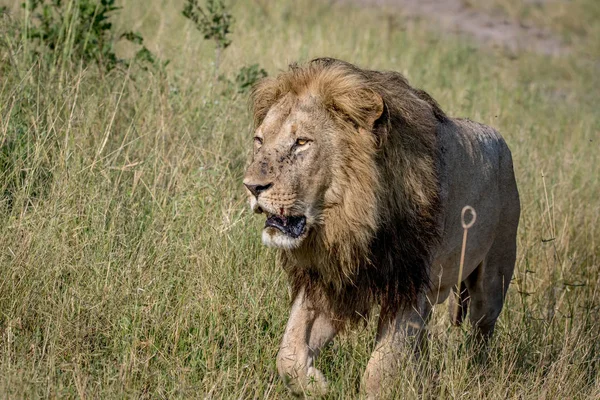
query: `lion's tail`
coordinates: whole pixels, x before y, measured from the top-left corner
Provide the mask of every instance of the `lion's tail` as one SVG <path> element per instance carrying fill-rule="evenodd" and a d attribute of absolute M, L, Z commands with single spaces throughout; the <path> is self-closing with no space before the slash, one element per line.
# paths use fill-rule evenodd
<path fill-rule="evenodd" d="M 459 288 L 455 285 L 450 297 L 448 308 L 451 323 L 455 326 L 460 326 L 466 316 L 470 298 L 468 291 L 464 284 L 465 283 L 461 283 Z"/>

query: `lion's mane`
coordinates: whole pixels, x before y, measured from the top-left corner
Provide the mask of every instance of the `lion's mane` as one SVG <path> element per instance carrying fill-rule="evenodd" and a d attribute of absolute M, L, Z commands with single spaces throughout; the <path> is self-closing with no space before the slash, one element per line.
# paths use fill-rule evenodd
<path fill-rule="evenodd" d="M 358 135 L 357 128 L 370 131 L 372 146 L 357 142 L 355 147 L 347 150 L 352 156 L 345 158 L 343 171 L 333 171 L 333 181 L 342 191 L 341 202 L 325 212 L 321 226 L 299 249 L 279 251 L 279 259 L 289 277 L 294 297 L 304 287 L 308 296 L 341 323 L 348 320 L 356 322 L 364 318 L 373 304 L 382 304 L 381 316 L 392 315 L 401 308 L 413 305 L 419 293 L 429 286 L 429 267 L 433 257 L 432 250 L 440 239 L 440 188 L 438 176 L 440 169 L 436 139 L 438 129 L 449 120 L 435 101 L 426 93 L 411 87 L 405 77 L 399 73 L 364 70 L 346 62 L 329 58 L 320 58 L 303 65 L 292 64 L 288 70 L 273 78 L 264 79 L 254 87 L 251 97 L 255 128 L 259 126 L 272 106 L 288 94 L 297 95 L 308 92 L 317 97 L 339 126 L 339 133 Z M 367 118 L 377 106 L 374 93 L 383 98 L 383 113 L 374 123 Z"/>

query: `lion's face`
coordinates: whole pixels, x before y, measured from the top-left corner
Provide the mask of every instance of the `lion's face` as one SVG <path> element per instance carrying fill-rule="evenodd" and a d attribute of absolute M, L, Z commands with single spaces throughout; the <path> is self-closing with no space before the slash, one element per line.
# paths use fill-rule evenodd
<path fill-rule="evenodd" d="M 325 194 L 331 183 L 331 152 L 334 147 L 327 129 L 333 129 L 333 123 L 325 110 L 319 107 L 311 97 L 301 99 L 287 96 L 273 106 L 255 132 L 252 161 L 245 174 L 244 183 L 247 189 L 252 210 L 257 213 L 265 213 L 267 217 L 262 235 L 263 243 L 268 246 L 289 249 L 297 248 L 307 237 L 312 229 L 317 229 L 322 217 L 323 209 L 326 205 Z"/>

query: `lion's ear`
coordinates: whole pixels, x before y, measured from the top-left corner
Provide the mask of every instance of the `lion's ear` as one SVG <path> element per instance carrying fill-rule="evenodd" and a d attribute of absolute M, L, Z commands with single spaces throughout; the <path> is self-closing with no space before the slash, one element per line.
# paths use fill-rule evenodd
<path fill-rule="evenodd" d="M 330 90 L 329 96 L 325 98 L 325 105 L 329 107 L 335 112 L 342 113 L 355 124 L 360 128 L 368 131 L 372 131 L 376 122 L 382 115 L 385 108 L 383 98 L 377 93 L 370 89 L 358 89 L 351 87 L 344 87 L 336 92 L 336 88 Z"/>
<path fill-rule="evenodd" d="M 370 99 L 366 102 L 367 106 L 365 112 L 366 121 L 366 125 L 371 131 L 374 127 L 375 123 L 382 115 L 384 111 L 384 104 L 383 99 L 378 93 L 368 91 L 367 95 Z"/>
<path fill-rule="evenodd" d="M 375 136 L 378 148 L 386 141 L 389 130 L 389 116 L 387 107 L 381 95 L 375 92 L 369 92 L 366 97 L 368 97 L 370 101 L 365 104 L 369 104 L 365 108 L 364 121 L 364 125 L 359 126 L 359 132 L 366 134 L 371 134 Z"/>

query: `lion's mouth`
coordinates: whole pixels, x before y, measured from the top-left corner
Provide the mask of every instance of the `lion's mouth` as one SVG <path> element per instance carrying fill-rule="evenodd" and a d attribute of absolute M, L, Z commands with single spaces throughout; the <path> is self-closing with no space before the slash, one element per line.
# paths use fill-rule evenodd
<path fill-rule="evenodd" d="M 272 214 L 267 217 L 265 224 L 265 228 L 270 227 L 277 229 L 288 236 L 293 238 L 297 238 L 301 236 L 304 232 L 306 227 L 306 216 L 287 216 Z"/>

